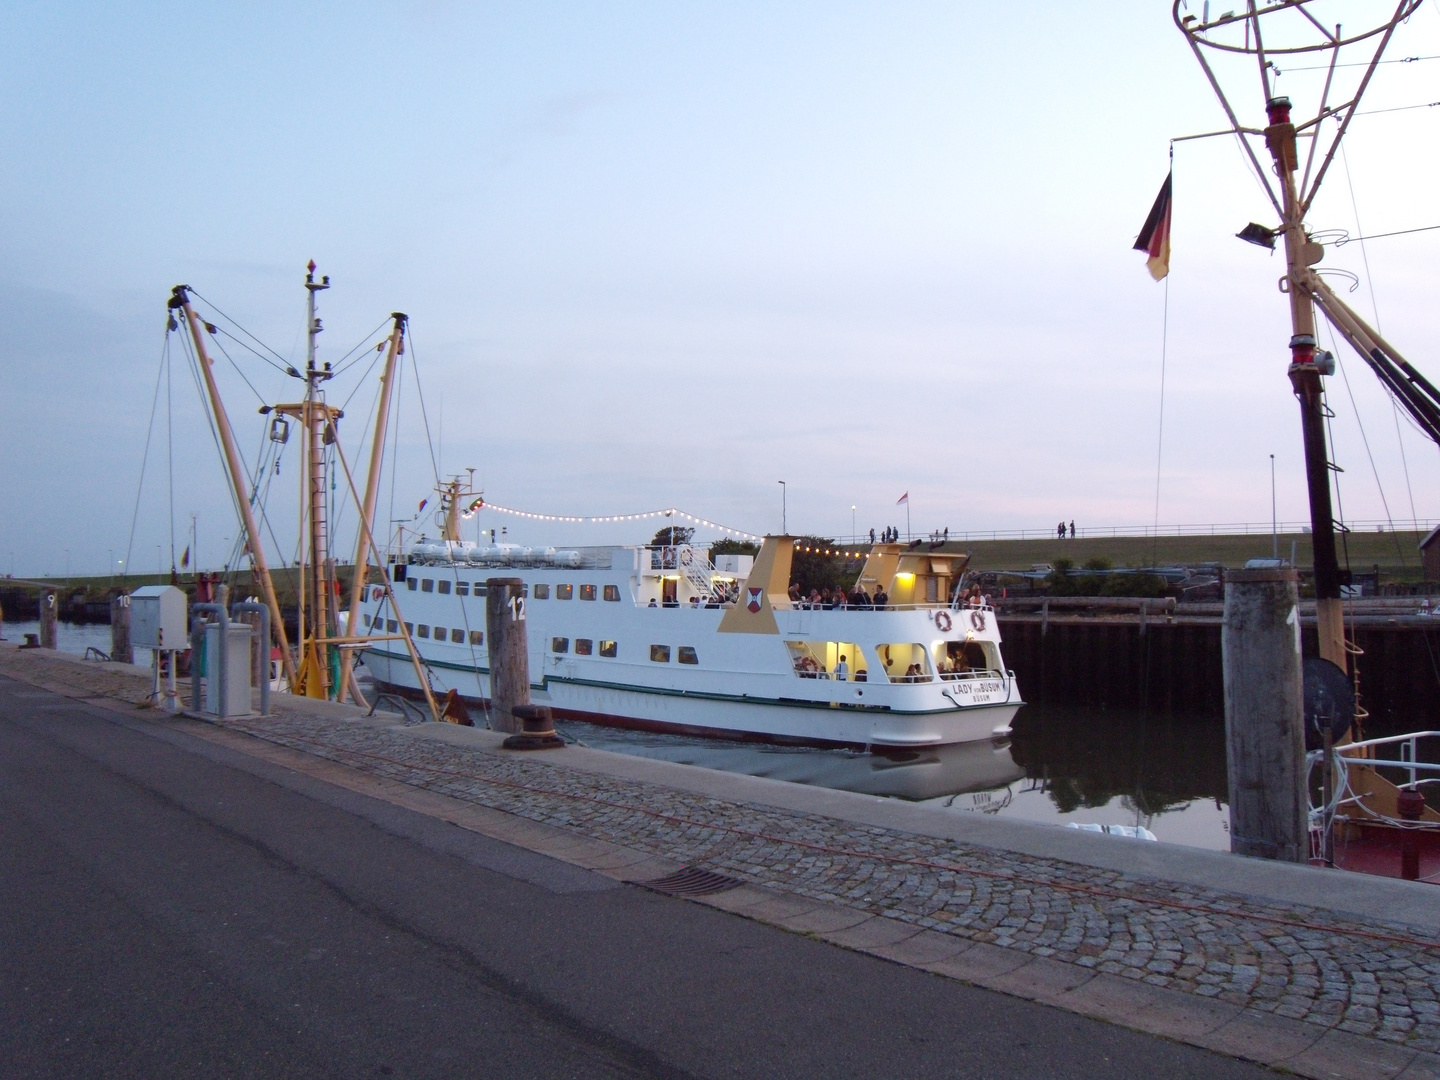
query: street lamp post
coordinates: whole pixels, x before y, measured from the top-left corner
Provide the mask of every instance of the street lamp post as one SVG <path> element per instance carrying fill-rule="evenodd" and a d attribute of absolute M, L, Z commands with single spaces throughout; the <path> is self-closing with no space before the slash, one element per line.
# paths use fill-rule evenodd
<path fill-rule="evenodd" d="M 856 541 L 857 537 L 856 528 L 856 505 L 852 504 L 851 508 L 852 514 L 852 543 Z"/>
<path fill-rule="evenodd" d="M 788 497 L 788 488 L 784 480 L 777 481 L 782 488 L 782 535 L 788 535 L 788 509 L 787 505 Z"/>

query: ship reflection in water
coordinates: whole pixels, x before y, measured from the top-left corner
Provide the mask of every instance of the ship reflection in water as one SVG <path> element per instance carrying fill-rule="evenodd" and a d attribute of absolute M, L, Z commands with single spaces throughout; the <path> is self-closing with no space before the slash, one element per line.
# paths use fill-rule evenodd
<path fill-rule="evenodd" d="M 1229 849 L 1223 721 L 1216 718 L 1160 716 L 1121 710 L 1086 710 L 1026 705 L 1017 716 L 1010 739 L 929 748 L 867 752 L 761 744 L 627 731 L 574 722 L 556 724 L 569 739 L 595 748 L 760 777 L 905 800 L 957 812 L 977 812 L 1056 825 L 1075 823 L 1146 826 L 1162 841 L 1220 850 Z"/>

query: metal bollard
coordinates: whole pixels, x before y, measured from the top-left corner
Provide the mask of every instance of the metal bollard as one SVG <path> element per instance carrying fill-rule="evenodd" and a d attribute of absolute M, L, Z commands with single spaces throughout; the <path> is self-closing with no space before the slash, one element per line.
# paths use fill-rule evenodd
<path fill-rule="evenodd" d="M 502 744 L 502 748 L 518 750 L 533 750 L 564 747 L 564 742 L 554 730 L 551 709 L 547 706 L 526 705 L 514 705 L 511 710 L 513 716 L 522 721 L 523 729 L 521 733 L 509 736 Z"/>
<path fill-rule="evenodd" d="M 1420 875 L 1419 831 L 1415 826 L 1402 829 L 1401 866 L 1401 877 L 1405 880 L 1418 880 Z M 1397 809 L 1402 819 L 1409 823 L 1417 823 L 1423 815 L 1426 805 L 1424 794 L 1412 789 L 1403 789 L 1397 793 Z"/>

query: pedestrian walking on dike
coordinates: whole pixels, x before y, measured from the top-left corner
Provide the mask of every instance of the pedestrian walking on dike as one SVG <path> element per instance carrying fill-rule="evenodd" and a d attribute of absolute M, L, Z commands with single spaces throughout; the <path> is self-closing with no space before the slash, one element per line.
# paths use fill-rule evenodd
<path fill-rule="evenodd" d="M 1069 538 L 1076 538 L 1076 528 L 1074 520 L 1072 519 L 1069 524 Z"/>

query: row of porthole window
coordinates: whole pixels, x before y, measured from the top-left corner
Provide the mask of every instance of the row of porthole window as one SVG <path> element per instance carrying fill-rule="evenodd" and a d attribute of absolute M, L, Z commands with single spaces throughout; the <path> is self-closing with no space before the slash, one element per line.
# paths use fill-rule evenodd
<path fill-rule="evenodd" d="M 699 665 L 697 650 L 690 646 L 679 646 L 676 650 L 676 658 L 680 664 Z M 671 649 L 669 645 L 651 644 L 650 649 L 650 661 L 660 663 L 668 663 L 671 659 Z M 595 643 L 593 639 L 575 638 L 573 644 L 573 654 L 588 656 L 593 654 Z M 572 651 L 571 639 L 564 637 L 553 637 L 551 643 L 551 652 L 557 654 L 564 654 Z M 601 657 L 615 658 L 618 654 L 616 641 L 601 639 L 598 652 Z"/>
<path fill-rule="evenodd" d="M 419 579 L 411 577 L 406 580 L 409 591 L 436 592 L 443 594 L 453 594 L 459 596 L 485 596 L 487 586 L 476 581 L 472 587 L 471 582 L 445 579 Z M 595 601 L 599 595 L 607 602 L 619 602 L 621 598 L 619 585 L 609 584 L 599 587 L 593 584 L 580 584 L 578 597 L 583 601 Z M 575 598 L 575 585 L 566 583 L 553 586 L 555 600 L 569 600 Z M 533 598 L 539 600 L 552 598 L 552 588 L 551 584 L 534 584 Z M 533 589 L 527 587 L 527 593 Z"/>
<path fill-rule="evenodd" d="M 416 625 L 406 621 L 405 625 L 408 633 L 416 637 L 459 644 L 465 644 L 467 640 L 467 632 L 460 628 L 432 627 L 426 624 Z M 383 621 L 385 633 L 398 633 L 398 624 L 396 620 L 383 620 L 377 617 L 372 621 L 370 615 L 364 615 L 365 624 L 374 630 L 379 631 Z M 484 632 L 471 629 L 468 633 L 468 644 L 472 646 L 482 646 L 484 641 Z"/>

